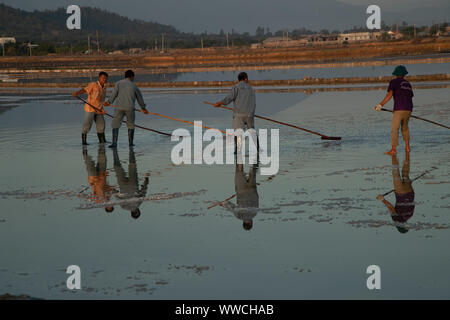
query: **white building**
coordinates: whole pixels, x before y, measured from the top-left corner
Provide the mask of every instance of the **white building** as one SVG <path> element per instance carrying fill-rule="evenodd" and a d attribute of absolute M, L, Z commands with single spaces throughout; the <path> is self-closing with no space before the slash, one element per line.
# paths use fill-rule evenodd
<path fill-rule="evenodd" d="M 400 32 L 388 31 L 387 33 L 390 38 L 394 40 L 398 40 L 402 38 L 403 38 L 403 36 Z"/>
<path fill-rule="evenodd" d="M 288 47 L 295 47 L 304 46 L 309 42 L 305 39 L 294 40 L 288 37 L 272 37 L 263 41 L 261 47 L 269 48 Z M 255 49 L 258 46 L 254 46 Z"/>
<path fill-rule="evenodd" d="M 312 35 L 307 38 L 309 43 L 316 44 L 333 44 L 338 42 L 338 35 L 334 34 L 315 34 L 313 35 Z"/>
<path fill-rule="evenodd" d="M 338 35 L 338 38 L 339 42 L 343 42 L 345 41 L 350 43 L 353 42 L 368 41 L 372 40 L 371 33 L 369 32 L 355 32 L 353 33 L 343 33 Z"/>
<path fill-rule="evenodd" d="M 0 43 L 3 47 L 4 44 L 10 43 L 14 43 L 14 44 L 16 43 L 16 39 L 13 37 L 0 37 Z"/>

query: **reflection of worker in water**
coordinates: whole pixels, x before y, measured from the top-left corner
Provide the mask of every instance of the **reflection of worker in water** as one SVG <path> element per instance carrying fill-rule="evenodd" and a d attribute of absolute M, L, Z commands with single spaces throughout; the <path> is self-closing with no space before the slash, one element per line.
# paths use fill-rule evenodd
<path fill-rule="evenodd" d="M 243 221 L 243 227 L 246 231 L 252 229 L 253 225 L 253 219 L 256 215 L 259 207 L 259 198 L 257 190 L 256 179 L 257 166 L 255 165 L 251 167 L 247 178 L 243 168 L 243 164 L 236 164 L 235 179 L 236 205 L 228 201 L 222 205 L 224 207 L 233 212 L 237 218 Z"/>
<path fill-rule="evenodd" d="M 108 185 L 107 180 L 108 173 L 106 169 L 107 167 L 107 162 L 105 152 L 104 145 L 99 145 L 98 151 L 97 166 L 90 155 L 88 155 L 86 148 L 83 148 L 83 155 L 86 167 L 88 174 L 88 179 L 89 183 L 92 188 L 92 195 L 88 198 L 98 203 L 106 202 L 110 199 L 111 193 L 114 189 Z M 106 212 L 112 212 L 115 208 L 112 206 L 108 206 L 104 208 Z"/>
<path fill-rule="evenodd" d="M 139 218 L 141 213 L 139 207 L 143 201 L 142 198 L 144 198 L 146 194 L 149 181 L 148 177 L 145 178 L 143 185 L 139 189 L 139 183 L 135 155 L 133 149 L 129 149 L 128 177 L 121 165 L 118 154 L 117 149 L 113 149 L 114 163 L 114 168 L 120 190 L 119 194 L 117 196 L 118 198 L 128 200 L 120 206 L 124 209 L 131 212 L 131 216 L 135 219 Z"/>
<path fill-rule="evenodd" d="M 405 233 L 409 231 L 405 225 L 408 220 L 413 216 L 415 207 L 414 199 L 415 195 L 412 185 L 412 182 L 409 176 L 410 170 L 410 158 L 409 153 L 406 153 L 402 171 L 402 176 L 400 176 L 399 163 L 396 155 L 392 155 L 392 174 L 396 200 L 395 207 L 381 195 L 376 198 L 382 201 L 387 206 L 391 213 L 391 217 L 400 233 Z"/>

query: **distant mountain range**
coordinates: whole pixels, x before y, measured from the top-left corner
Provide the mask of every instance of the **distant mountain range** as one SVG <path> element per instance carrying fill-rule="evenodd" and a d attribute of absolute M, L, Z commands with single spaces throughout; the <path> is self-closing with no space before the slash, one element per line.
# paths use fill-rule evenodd
<path fill-rule="evenodd" d="M 218 1 L 189 0 L 189 5 L 185 4 L 181 5 L 177 0 L 166 0 L 155 6 L 149 3 L 142 4 L 143 12 L 150 7 L 153 16 L 157 15 L 166 21 L 172 21 L 178 16 L 177 25 L 192 28 L 194 24 L 208 25 L 215 34 L 196 34 L 183 32 L 171 25 L 133 19 L 98 8 L 82 7 L 81 30 L 69 30 L 65 27 L 68 16 L 64 7 L 55 10 L 27 11 L 0 4 L 0 36 L 14 37 L 20 42 L 46 42 L 58 47 L 78 46 L 78 52 L 85 49 L 87 37 L 91 35 L 93 49 L 96 48 L 95 37 L 98 30 L 102 48 L 115 49 L 123 49 L 133 47 L 147 48 L 161 45 L 161 37 L 164 33 L 166 46 L 173 48 L 180 47 L 187 48 L 200 46 L 202 40 L 206 46 L 226 46 L 226 39 L 223 31 L 219 34 L 218 26 L 233 22 L 236 27 L 230 34 L 230 44 L 248 44 L 272 35 L 281 35 L 273 28 L 269 34 L 267 27 L 282 19 L 289 30 L 298 30 L 305 27 L 317 30 L 327 28 L 331 31 L 349 29 L 354 26 L 365 28 L 366 6 L 348 4 L 331 0 L 298 1 L 294 0 L 236 0 Z M 407 22 L 419 25 L 442 22 L 447 18 L 450 8 L 450 4 L 441 8 L 418 8 L 396 13 L 382 11 L 382 19 L 389 24 Z M 132 5 L 137 0 L 120 1 L 124 13 L 129 11 L 126 4 Z M 38 50 L 55 53 L 55 49 L 45 48 L 42 44 Z M 111 9 L 117 8 L 117 2 L 111 1 Z M 264 32 L 254 36 L 257 27 Z M 174 5 L 173 10 L 166 10 L 169 4 Z M 255 31 L 248 33 L 241 32 L 250 28 Z M 290 34 L 298 35 L 295 31 Z M 201 19 L 194 18 L 201 15 Z"/>
<path fill-rule="evenodd" d="M 70 0 L 0 0 L 0 2 L 18 8 L 30 11 L 35 10 L 53 9 L 75 3 L 81 6 L 97 7 L 132 18 L 136 18 L 146 21 L 152 21 L 173 26 L 182 32 L 209 33 L 219 33 L 221 29 L 231 33 L 233 29 L 241 34 L 248 32 L 253 35 L 257 27 L 269 27 L 272 32 L 283 29 L 291 30 L 304 28 L 318 31 L 322 29 L 341 30 L 364 26 L 367 18 L 366 9 L 369 4 L 377 4 L 381 6 L 382 19 L 388 24 L 401 23 L 405 21 L 410 24 L 423 25 L 448 21 L 450 10 L 450 1 L 445 0 L 309 0 L 160 0 L 78 0 L 74 2 Z"/>
<path fill-rule="evenodd" d="M 113 45 L 118 42 L 128 46 L 142 42 L 151 42 L 156 38 L 160 39 L 162 33 L 164 33 L 173 40 L 185 38 L 185 35 L 174 28 L 174 27 L 157 23 L 138 20 L 134 20 L 112 13 L 100 9 L 87 7 L 82 7 L 82 26 L 81 30 L 68 30 L 66 26 L 66 21 L 69 16 L 64 8 L 60 8 L 52 11 L 36 11 L 30 12 L 13 8 L 0 3 L 0 36 L 6 36 L 15 37 L 19 42 L 34 41 L 43 41 L 69 43 L 75 43 L 86 42 L 88 35 L 94 36 L 98 30 L 105 45 Z"/>

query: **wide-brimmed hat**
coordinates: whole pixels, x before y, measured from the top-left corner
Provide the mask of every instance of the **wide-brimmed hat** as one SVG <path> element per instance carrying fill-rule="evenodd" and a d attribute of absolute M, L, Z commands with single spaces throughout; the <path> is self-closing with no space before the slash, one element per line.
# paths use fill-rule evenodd
<path fill-rule="evenodd" d="M 395 76 L 404 76 L 408 74 L 408 72 L 405 66 L 401 65 L 400 65 L 396 67 L 392 74 Z"/>

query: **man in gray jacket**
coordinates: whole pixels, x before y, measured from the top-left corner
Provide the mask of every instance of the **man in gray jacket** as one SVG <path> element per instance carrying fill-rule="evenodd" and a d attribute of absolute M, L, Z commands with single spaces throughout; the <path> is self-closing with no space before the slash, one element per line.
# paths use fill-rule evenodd
<path fill-rule="evenodd" d="M 227 105 L 234 101 L 233 114 L 233 128 L 235 131 L 239 129 L 244 130 L 245 126 L 250 132 L 250 129 L 255 129 L 254 124 L 254 118 L 256 105 L 255 98 L 255 91 L 248 83 L 248 74 L 242 71 L 238 76 L 239 83 L 232 87 L 232 88 L 228 95 L 222 100 L 214 104 L 215 107 L 219 107 L 223 105 Z M 238 141 L 239 137 L 235 137 L 235 154 L 236 152 L 236 144 L 241 145 Z M 255 131 L 254 135 L 253 139 L 257 140 Z"/>
<path fill-rule="evenodd" d="M 116 101 L 114 117 L 112 121 L 113 143 L 108 147 L 113 148 L 117 147 L 118 134 L 124 115 L 127 119 L 128 135 L 129 145 L 130 147 L 134 146 L 133 142 L 134 138 L 134 133 L 135 127 L 134 123 L 135 119 L 135 102 L 136 100 L 145 114 L 147 114 L 146 106 L 144 102 L 142 94 L 138 87 L 133 82 L 135 76 L 133 70 L 127 70 L 125 73 L 125 79 L 118 81 L 115 85 L 112 95 L 104 105 L 109 106 L 113 104 Z"/>

